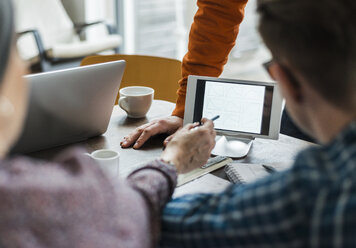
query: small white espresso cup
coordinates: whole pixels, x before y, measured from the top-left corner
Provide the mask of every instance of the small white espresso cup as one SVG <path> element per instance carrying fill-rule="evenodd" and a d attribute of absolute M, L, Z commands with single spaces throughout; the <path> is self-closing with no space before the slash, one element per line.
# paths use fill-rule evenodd
<path fill-rule="evenodd" d="M 117 152 L 113 150 L 107 149 L 102 149 L 94 151 L 91 154 L 87 153 L 85 154 L 89 156 L 94 160 L 95 160 L 102 170 L 111 178 L 117 177 L 119 172 L 119 164 L 120 154 Z"/>
<path fill-rule="evenodd" d="M 120 90 L 120 98 L 118 103 L 121 108 L 127 113 L 128 117 L 133 118 L 140 118 L 145 117 L 151 106 L 154 96 L 154 89 L 148 87 L 138 86 L 133 86 L 129 87 L 125 87 Z"/>

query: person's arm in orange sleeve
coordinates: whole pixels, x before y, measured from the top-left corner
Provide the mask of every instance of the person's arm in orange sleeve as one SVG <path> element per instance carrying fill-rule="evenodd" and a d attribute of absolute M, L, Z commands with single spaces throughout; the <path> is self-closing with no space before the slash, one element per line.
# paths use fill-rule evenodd
<path fill-rule="evenodd" d="M 229 53 L 235 44 L 236 38 L 239 30 L 239 26 L 243 19 L 245 6 L 248 0 L 197 0 L 198 8 L 199 8 L 194 18 L 189 37 L 188 52 L 183 59 L 182 72 L 182 78 L 179 83 L 178 96 L 176 107 L 171 116 L 156 120 L 139 127 L 133 132 L 124 138 L 120 145 L 124 148 L 132 146 L 136 149 L 140 148 L 150 137 L 161 133 L 174 134 L 183 124 L 187 79 L 189 75 L 219 76 L 222 72 L 223 68 L 227 61 Z"/>
<path fill-rule="evenodd" d="M 177 92 L 178 96 L 176 107 L 172 114 L 173 116 L 184 117 L 184 113 L 186 92 L 187 79 L 189 75 L 198 75 L 219 77 L 223 70 L 223 66 L 227 63 L 228 56 L 235 43 L 239 30 L 239 26 L 243 19 L 244 14 L 244 10 L 247 0 L 198 0 L 198 10 L 194 18 L 189 37 L 188 52 L 183 59 L 182 72 L 182 78 L 179 83 L 179 88 Z"/>

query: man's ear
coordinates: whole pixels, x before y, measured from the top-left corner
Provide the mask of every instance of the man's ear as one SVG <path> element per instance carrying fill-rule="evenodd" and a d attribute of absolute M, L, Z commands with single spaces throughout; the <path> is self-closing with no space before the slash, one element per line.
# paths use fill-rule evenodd
<path fill-rule="evenodd" d="M 274 79 L 279 83 L 283 96 L 287 100 L 299 103 L 303 100 L 300 85 L 290 73 L 280 65 L 278 63 L 274 63 L 270 68 L 270 72 Z"/>

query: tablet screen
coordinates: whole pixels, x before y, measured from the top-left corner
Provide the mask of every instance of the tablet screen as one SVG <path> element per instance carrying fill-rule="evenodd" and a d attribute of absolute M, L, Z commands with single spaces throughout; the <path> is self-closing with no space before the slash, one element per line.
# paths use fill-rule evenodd
<path fill-rule="evenodd" d="M 193 121 L 199 121 L 202 117 L 211 118 L 217 115 L 221 117 L 214 122 L 216 130 L 232 131 L 255 134 L 265 135 L 269 135 L 269 130 L 271 115 L 273 92 L 273 86 L 257 85 L 244 82 L 232 82 L 212 81 L 198 80 L 195 104 L 194 116 Z"/>

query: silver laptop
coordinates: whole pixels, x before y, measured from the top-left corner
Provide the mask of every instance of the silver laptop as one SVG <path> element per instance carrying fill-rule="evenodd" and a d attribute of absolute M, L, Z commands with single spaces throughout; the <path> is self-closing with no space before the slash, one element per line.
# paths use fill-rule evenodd
<path fill-rule="evenodd" d="M 27 118 L 26 118 L 23 131 L 17 143 L 12 149 L 12 153 L 29 153 L 57 146 L 81 141 L 85 139 L 103 134 L 107 129 L 110 118 L 126 65 L 125 60 L 106 63 L 75 68 L 71 69 L 26 76 L 30 86 L 30 95 Z"/>

